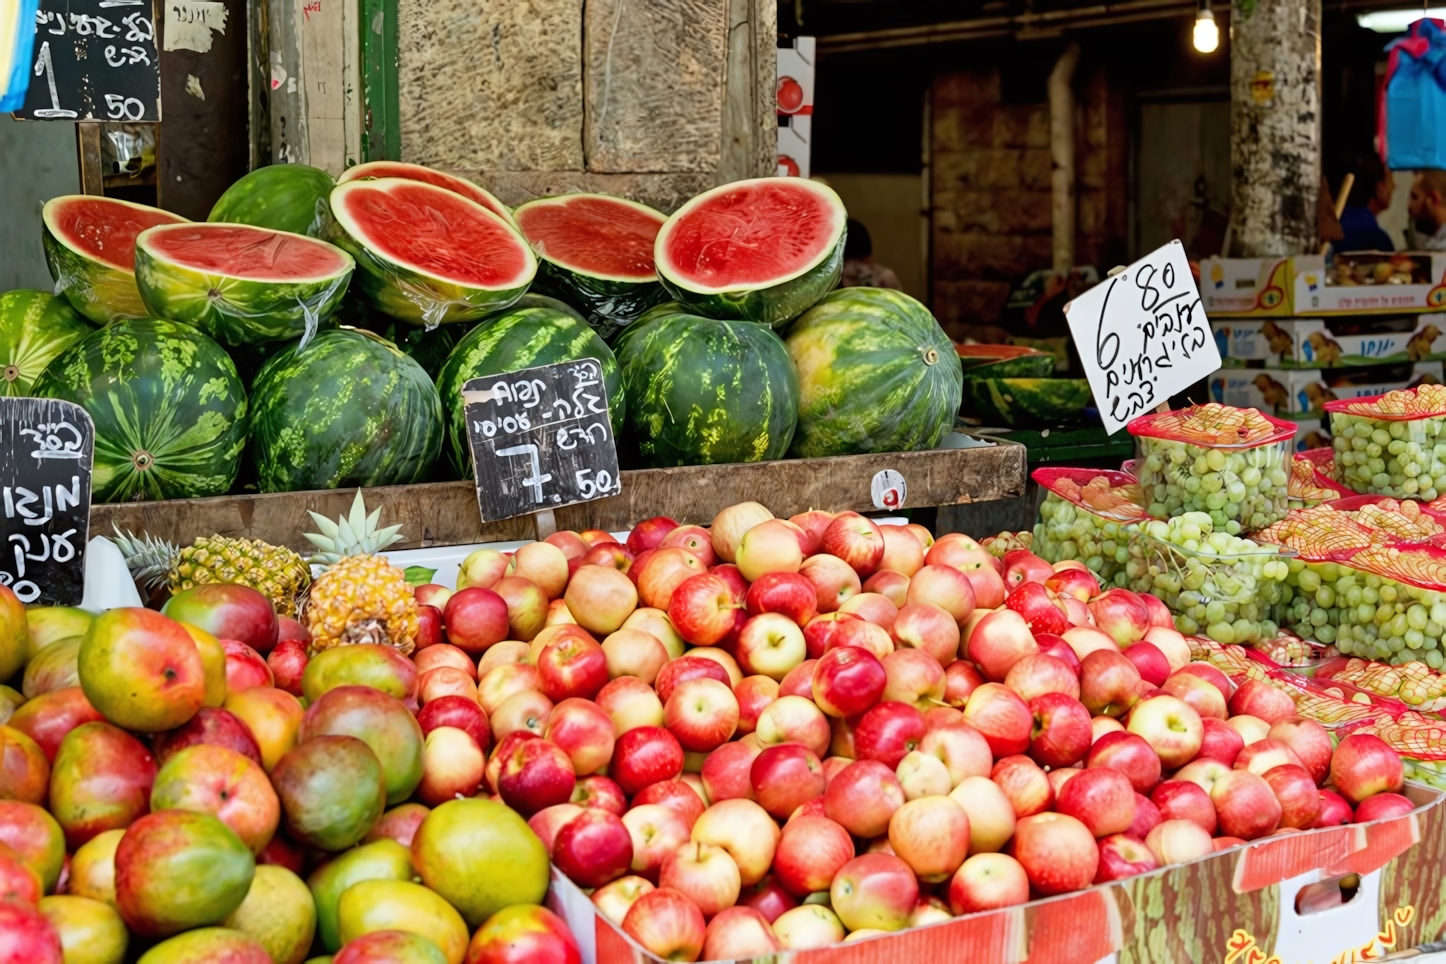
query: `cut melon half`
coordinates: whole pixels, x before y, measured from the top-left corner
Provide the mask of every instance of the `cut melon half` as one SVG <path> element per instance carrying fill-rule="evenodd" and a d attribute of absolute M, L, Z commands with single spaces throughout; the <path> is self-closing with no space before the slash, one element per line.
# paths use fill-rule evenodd
<path fill-rule="evenodd" d="M 666 297 L 654 265 L 654 244 L 667 216 L 643 204 L 608 195 L 578 193 L 536 200 L 520 205 L 514 213 L 515 221 L 541 262 L 542 279 L 548 289 L 586 313 L 595 327 L 609 336 Z"/>
<path fill-rule="evenodd" d="M 520 299 L 537 273 L 537 258 L 518 232 L 493 211 L 452 191 L 423 182 L 397 178 L 352 180 L 337 186 L 330 195 L 337 242 L 355 256 L 362 268 L 358 288 L 375 309 L 394 318 L 431 327 L 444 322 L 477 320 Z"/>
<path fill-rule="evenodd" d="M 338 309 L 355 267 L 352 257 L 336 246 L 307 236 L 246 225 L 221 222 L 157 226 L 140 234 L 135 247 L 136 278 L 143 302 L 154 315 L 193 325 L 211 337 L 228 345 L 259 344 L 308 337 Z"/>
<path fill-rule="evenodd" d="M 837 284 L 840 277 L 847 213 L 837 194 L 825 185 L 805 179 L 772 177 L 740 181 L 714 188 L 690 200 L 669 218 L 655 239 L 655 263 L 663 285 L 681 304 L 709 317 L 743 319 L 778 327 L 802 314 Z"/>
<path fill-rule="evenodd" d="M 368 162 L 347 169 L 338 179 L 338 184 L 363 179 L 398 178 L 426 183 L 446 189 L 476 202 L 515 226 L 513 212 L 491 193 L 468 179 L 419 165 L 397 161 L 380 160 Z"/>
<path fill-rule="evenodd" d="M 159 225 L 189 223 L 185 218 L 151 206 L 99 196 L 73 195 L 54 198 L 45 204 L 42 211 L 43 233 L 42 238 L 46 259 L 58 295 L 62 296 L 85 318 L 102 325 L 125 318 L 147 318 L 147 309 L 138 291 L 134 271 L 135 238 L 146 229 Z"/>

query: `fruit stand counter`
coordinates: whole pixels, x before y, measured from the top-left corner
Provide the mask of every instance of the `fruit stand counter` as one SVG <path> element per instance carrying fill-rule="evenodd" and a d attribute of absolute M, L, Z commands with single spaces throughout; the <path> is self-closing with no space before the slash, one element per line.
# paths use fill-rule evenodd
<path fill-rule="evenodd" d="M 741 501 L 759 501 L 781 518 L 813 508 L 867 512 L 885 508 L 930 507 L 1017 497 L 1025 488 L 1026 448 L 1016 443 L 999 441 L 966 448 L 624 471 L 621 495 L 557 509 L 557 528 L 619 530 L 650 516 L 667 515 L 683 523 L 708 523 L 719 510 Z M 146 502 L 104 504 L 92 506 L 92 534 L 109 535 L 113 526 L 182 544 L 208 534 L 250 538 L 300 549 L 307 548 L 300 535 L 310 523 L 309 509 L 331 518 L 344 513 L 354 497 L 349 489 Z M 535 538 L 534 520 L 528 515 L 485 525 L 480 519 L 474 482 L 459 481 L 379 488 L 365 492 L 367 505 L 380 510 L 389 523 L 400 523 L 407 538 L 395 547 L 401 549 Z M 898 474 L 906 486 L 901 504 L 876 503 L 875 478 L 887 470 Z"/>

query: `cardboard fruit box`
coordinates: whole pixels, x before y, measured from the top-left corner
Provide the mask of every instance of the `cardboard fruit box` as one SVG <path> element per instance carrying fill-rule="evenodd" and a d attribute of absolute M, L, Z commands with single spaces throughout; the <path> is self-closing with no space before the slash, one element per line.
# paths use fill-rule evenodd
<path fill-rule="evenodd" d="M 1201 303 L 1207 317 L 1288 317 L 1293 314 L 1290 293 L 1291 286 L 1290 258 L 1225 258 L 1211 257 L 1200 262 L 1200 284 Z"/>
<path fill-rule="evenodd" d="M 1207 385 L 1211 400 L 1238 407 L 1251 408 L 1293 419 L 1312 415 L 1319 416 L 1327 402 L 1345 398 L 1368 397 L 1429 382 L 1441 383 L 1446 376 L 1441 360 L 1412 364 L 1380 365 L 1348 369 L 1254 369 L 1222 368 L 1209 377 Z"/>
<path fill-rule="evenodd" d="M 1325 319 L 1228 319 L 1211 323 L 1225 368 L 1287 368 L 1320 369 L 1421 362 L 1446 358 L 1446 317 L 1429 313 L 1417 315 L 1340 317 Z"/>
<path fill-rule="evenodd" d="M 1304 255 L 1291 258 L 1291 312 L 1299 315 L 1425 312 L 1446 311 L 1446 256 L 1431 252 L 1351 253 L 1336 255 L 1329 267 L 1323 257 Z"/>
<path fill-rule="evenodd" d="M 1370 960 L 1439 940 L 1446 931 L 1446 809 L 1441 791 L 1410 783 L 1403 792 L 1418 806 L 1411 814 L 1387 820 L 1268 837 L 1189 863 L 1016 907 L 973 915 L 876 938 L 811 950 L 784 952 L 767 960 L 786 964 L 1087 964 L 1104 961 L 1113 964 L 1328 964 Z M 598 912 L 585 893 L 554 869 L 548 905 L 565 919 L 580 944 L 586 964 L 650 964 L 661 960 L 645 951 Z"/>

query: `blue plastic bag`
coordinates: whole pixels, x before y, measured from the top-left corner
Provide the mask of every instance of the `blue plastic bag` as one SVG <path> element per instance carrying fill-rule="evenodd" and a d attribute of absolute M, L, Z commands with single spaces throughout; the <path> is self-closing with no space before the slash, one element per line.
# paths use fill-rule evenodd
<path fill-rule="evenodd" d="M 1446 26 L 1440 20 L 1422 19 L 1411 25 L 1407 36 L 1388 44 L 1389 60 L 1382 92 L 1378 123 L 1383 160 L 1389 169 L 1446 169 Z"/>
<path fill-rule="evenodd" d="M 32 71 L 33 42 L 35 37 L 38 0 L 0 0 L 0 14 L 10 14 L 13 10 L 13 17 L 0 15 L 0 58 L 0 64 L 5 64 L 8 55 L 8 70 L 0 70 L 0 113 L 19 110 L 23 105 Z"/>

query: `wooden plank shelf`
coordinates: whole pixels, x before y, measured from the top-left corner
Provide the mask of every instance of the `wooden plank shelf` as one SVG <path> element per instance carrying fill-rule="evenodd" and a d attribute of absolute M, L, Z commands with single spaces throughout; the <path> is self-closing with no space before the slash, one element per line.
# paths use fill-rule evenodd
<path fill-rule="evenodd" d="M 617 496 L 557 509 L 557 528 L 622 530 L 647 517 L 666 514 L 682 523 L 708 524 L 720 509 L 744 501 L 758 501 L 782 518 L 813 508 L 875 512 L 870 486 L 876 473 L 889 468 L 903 476 L 908 490 L 904 508 L 948 505 L 1016 497 L 1024 493 L 1026 473 L 1026 447 L 1003 441 L 978 447 L 721 465 L 623 471 L 623 492 Z M 111 535 L 113 526 L 183 544 L 203 534 L 251 538 L 300 550 L 310 548 L 300 533 L 315 530 L 307 509 L 333 518 L 347 511 L 354 497 L 352 490 L 326 490 L 148 502 L 104 504 L 92 506 L 91 534 Z M 382 524 L 403 524 L 401 549 L 535 538 L 534 520 L 528 515 L 485 525 L 479 518 L 475 484 L 471 480 L 367 489 L 367 507 L 381 510 Z"/>

